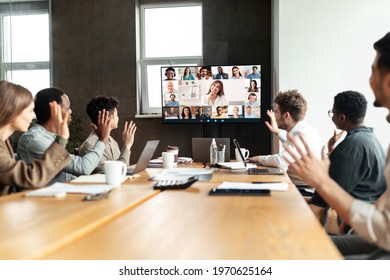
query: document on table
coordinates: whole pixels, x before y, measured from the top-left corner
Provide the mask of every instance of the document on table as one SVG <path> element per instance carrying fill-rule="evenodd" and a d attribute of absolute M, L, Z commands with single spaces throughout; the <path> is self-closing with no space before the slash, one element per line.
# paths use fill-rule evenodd
<path fill-rule="evenodd" d="M 104 184 L 106 183 L 106 179 L 105 174 L 102 174 L 98 173 L 100 174 L 86 175 L 82 175 L 71 181 L 73 183 L 91 183 Z M 122 183 L 128 179 L 129 178 L 137 177 L 141 175 L 136 174 L 135 175 L 129 176 L 125 176 L 123 180 L 122 179 Z"/>
<path fill-rule="evenodd" d="M 248 163 L 247 162 L 246 167 L 243 162 L 221 162 L 216 164 L 218 165 L 222 168 L 234 170 L 242 169 L 255 168 L 256 168 L 256 165 L 254 164 Z"/>
<path fill-rule="evenodd" d="M 216 187 L 219 189 L 256 189 L 254 190 L 268 189 L 272 191 L 287 191 L 288 189 L 288 183 L 282 182 L 258 182 L 254 183 L 240 182 L 224 182 L 218 186 Z"/>
<path fill-rule="evenodd" d="M 93 194 L 101 194 L 109 191 L 113 189 L 113 186 L 108 185 L 104 184 L 75 184 L 60 183 L 56 183 L 48 187 L 43 188 L 29 192 L 26 192 L 25 196 L 29 197 L 38 196 L 52 196 L 57 197 L 64 196 L 64 194 L 69 193 Z"/>
<path fill-rule="evenodd" d="M 208 181 L 212 178 L 213 169 L 199 168 L 174 168 L 170 169 L 165 169 L 159 174 L 154 175 L 150 180 L 166 180 L 174 178 L 172 177 L 179 178 L 184 178 L 195 177 L 200 181 Z"/>

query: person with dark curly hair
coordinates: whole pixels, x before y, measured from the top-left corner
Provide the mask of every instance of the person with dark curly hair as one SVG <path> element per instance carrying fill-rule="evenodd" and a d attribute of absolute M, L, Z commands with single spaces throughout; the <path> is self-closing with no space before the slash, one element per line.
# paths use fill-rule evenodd
<path fill-rule="evenodd" d="M 134 141 L 134 136 L 137 128 L 134 122 L 132 120 L 129 124 L 126 120 L 122 133 L 123 145 L 122 149 L 120 149 L 118 143 L 110 136 L 108 141 L 105 145 L 105 149 L 99 164 L 94 171 L 95 172 L 104 171 L 104 162 L 108 160 L 118 160 L 123 162 L 127 165 L 129 165 L 130 161 L 131 148 Z M 98 118 L 99 111 L 105 110 L 110 112 L 111 122 L 111 129 L 117 129 L 119 120 L 118 113 L 119 101 L 114 97 L 100 96 L 96 96 L 87 104 L 86 111 L 91 120 L 93 125 L 96 126 Z M 80 147 L 79 154 L 82 156 L 89 152 L 95 145 L 99 138 L 93 130 L 88 137 Z"/>
<path fill-rule="evenodd" d="M 325 201 L 335 210 L 345 223 L 349 224 L 353 229 L 355 234 L 332 236 L 332 239 L 336 246 L 346 259 L 390 259 L 390 224 L 389 220 L 390 214 L 390 148 L 388 151 L 384 173 L 386 180 L 387 189 L 374 204 L 363 201 L 354 197 L 350 194 L 339 184 L 329 176 L 329 170 L 330 162 L 324 150 L 322 153 L 322 159 L 318 159 L 314 156 L 308 143 L 302 136 L 299 141 L 289 135 L 289 140 L 294 147 L 299 147 L 298 154 L 291 150 L 285 145 L 286 151 L 291 158 L 285 156 L 285 160 L 289 163 L 289 169 L 291 169 L 318 192 Z M 379 107 L 383 107 L 390 111 L 390 32 L 373 44 L 376 54 L 371 67 L 371 75 L 369 81 L 370 85 L 375 97 L 374 106 Z M 334 114 L 338 112 L 339 107 L 334 107 Z M 390 122 L 390 112 L 386 117 L 388 122 Z M 332 153 L 335 153 L 338 148 L 337 146 Z M 370 169 L 363 172 L 370 172 Z"/>
<path fill-rule="evenodd" d="M 289 90 L 284 92 L 280 92 L 276 97 L 274 101 L 274 107 L 275 111 L 267 110 L 267 114 L 270 118 L 270 124 L 267 120 L 265 123 L 268 128 L 271 132 L 276 134 L 281 142 L 290 145 L 290 143 L 287 139 L 287 134 L 290 134 L 297 138 L 299 132 L 304 135 L 317 158 L 321 158 L 321 150 L 323 145 L 317 129 L 303 120 L 307 109 L 307 103 L 303 96 L 296 90 Z M 279 153 L 280 154 L 254 156 L 250 158 L 250 161 L 259 163 L 266 166 L 278 167 L 286 169 L 291 181 L 296 185 L 303 195 L 311 195 L 315 192 L 301 180 L 302 179 L 289 169 L 287 164 L 283 159 L 283 152 Z"/>
<path fill-rule="evenodd" d="M 373 132 L 373 129 L 364 125 L 364 120 L 366 113 L 367 105 L 367 101 L 363 94 L 355 91 L 347 91 L 337 94 L 334 98 L 333 108 L 327 112 L 338 129 L 342 130 L 338 134 L 335 129 L 333 136 L 328 140 L 328 154 L 330 162 L 329 175 L 334 180 L 347 192 L 355 198 L 369 202 L 374 203 L 386 189 L 386 183 L 383 171 L 385 164 L 385 153 L 379 141 Z M 316 191 L 309 203 L 312 209 L 318 218 L 324 218 L 325 212 L 328 205 Z M 338 225 L 335 219 L 332 219 L 333 227 L 328 225 L 328 232 L 334 234 L 340 233 Z M 345 138 L 336 146 L 342 135 L 346 133 Z M 336 216 L 335 212 L 332 216 Z"/>

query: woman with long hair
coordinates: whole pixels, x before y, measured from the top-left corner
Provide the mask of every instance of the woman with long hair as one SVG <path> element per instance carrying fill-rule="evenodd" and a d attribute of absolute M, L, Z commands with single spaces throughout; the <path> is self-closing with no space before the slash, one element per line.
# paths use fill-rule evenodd
<path fill-rule="evenodd" d="M 241 73 L 239 68 L 237 66 L 233 66 L 232 69 L 232 75 L 230 79 L 244 79 L 244 78 Z"/>
<path fill-rule="evenodd" d="M 182 80 L 195 80 L 195 78 L 191 72 L 191 69 L 189 67 L 185 67 L 183 77 L 182 75 Z"/>
<path fill-rule="evenodd" d="M 192 115 L 190 107 L 186 106 L 184 107 L 183 107 L 181 115 L 182 119 L 192 119 Z"/>
<path fill-rule="evenodd" d="M 228 101 L 225 95 L 224 90 L 223 83 L 219 80 L 215 80 L 210 86 L 208 93 L 202 97 L 202 105 L 228 105 Z"/>
<path fill-rule="evenodd" d="M 55 117 L 56 140 L 47 150 L 41 159 L 33 161 L 30 165 L 21 160 L 16 161 L 9 139 L 10 136 L 16 131 L 24 132 L 28 130 L 30 124 L 35 117 L 33 96 L 30 91 L 23 87 L 6 81 L 0 81 L 0 155 L 1 159 L 0 164 L 0 194 L 5 195 L 17 191 L 20 187 L 27 188 L 39 188 L 44 186 L 48 182 L 70 162 L 71 158 L 69 154 L 65 149 L 66 144 L 69 137 L 69 130 L 68 125 L 69 113 L 66 113 L 64 117 L 62 115 L 61 106 L 54 102 L 50 103 L 51 114 Z"/>
<path fill-rule="evenodd" d="M 248 92 L 259 92 L 259 90 L 257 86 L 257 81 L 255 80 L 250 80 L 250 85 L 248 89 Z"/>

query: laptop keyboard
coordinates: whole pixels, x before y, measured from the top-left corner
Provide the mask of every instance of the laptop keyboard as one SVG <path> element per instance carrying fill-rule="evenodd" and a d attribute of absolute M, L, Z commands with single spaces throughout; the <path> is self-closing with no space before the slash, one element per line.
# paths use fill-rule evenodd
<path fill-rule="evenodd" d="M 250 175 L 266 174 L 269 173 L 269 170 L 267 169 L 249 168 L 247 173 Z"/>

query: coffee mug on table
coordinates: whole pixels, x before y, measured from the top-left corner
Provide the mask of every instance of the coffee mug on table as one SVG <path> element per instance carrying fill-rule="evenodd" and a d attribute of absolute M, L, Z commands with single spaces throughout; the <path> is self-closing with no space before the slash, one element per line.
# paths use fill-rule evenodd
<path fill-rule="evenodd" d="M 249 150 L 245 149 L 246 148 L 241 148 L 241 152 L 245 161 L 246 160 L 249 158 Z M 236 147 L 235 152 L 235 157 L 237 161 L 242 161 L 238 151 Z"/>
<path fill-rule="evenodd" d="M 170 169 L 174 167 L 174 154 L 170 152 L 162 152 L 162 167 L 165 169 Z"/>
<path fill-rule="evenodd" d="M 174 164 L 175 168 L 177 166 L 178 156 L 179 148 L 175 146 L 170 146 L 168 145 L 166 149 L 166 152 L 169 152 L 174 154 Z"/>
<path fill-rule="evenodd" d="M 106 183 L 109 185 L 114 186 L 120 186 L 125 177 L 127 172 L 127 168 L 126 164 L 121 161 L 105 161 L 104 163 L 104 167 L 106 179 Z"/>

